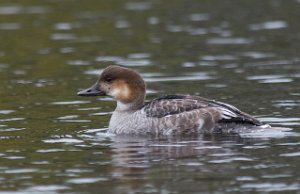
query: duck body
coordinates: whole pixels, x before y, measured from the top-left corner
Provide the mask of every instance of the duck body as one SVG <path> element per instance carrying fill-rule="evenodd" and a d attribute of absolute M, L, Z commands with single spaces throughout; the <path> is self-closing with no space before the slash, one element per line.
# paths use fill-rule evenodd
<path fill-rule="evenodd" d="M 250 130 L 255 127 L 264 125 L 261 122 L 247 114 L 240 111 L 236 108 L 230 105 L 223 103 L 202 98 L 197 96 L 179 95 L 169 95 L 167 96 L 163 96 L 143 105 L 140 109 L 130 112 L 118 111 L 114 111 L 109 124 L 109 132 L 117 134 L 161 134 L 165 135 L 201 133 L 238 133 L 241 131 Z"/>
<path fill-rule="evenodd" d="M 146 85 L 141 76 L 136 72 L 127 68 L 116 66 L 108 66 L 102 73 L 98 81 L 93 86 L 78 93 L 79 96 L 100 96 L 109 95 L 116 99 L 117 103 L 117 107 L 113 113 L 109 123 L 108 132 L 116 134 L 153 134 L 157 135 L 184 134 L 215 133 L 238 133 L 247 131 L 257 128 L 271 127 L 269 125 L 265 125 L 252 116 L 241 111 L 235 107 L 225 103 L 207 99 L 199 96 L 181 95 L 170 95 L 157 98 L 149 102 L 145 103 L 145 95 Z"/>

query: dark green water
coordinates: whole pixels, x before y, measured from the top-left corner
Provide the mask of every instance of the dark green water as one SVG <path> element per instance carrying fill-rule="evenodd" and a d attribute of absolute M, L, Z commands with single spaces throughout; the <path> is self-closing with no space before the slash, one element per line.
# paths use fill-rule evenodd
<path fill-rule="evenodd" d="M 44 193 L 48 194 L 65 193 L 159 193 L 167 194 L 196 193 L 300 193 L 300 136 L 300 93 L 299 89 L 300 73 L 300 0 L 230 0 L 224 1 L 210 0 L 164 1 L 92 0 L 88 1 L 70 0 L 43 0 L 9 1 L 0 1 L 0 193 Z M 138 70 L 148 83 L 148 100 L 164 94 L 184 93 L 200 95 L 230 103 L 251 114 L 258 116 L 264 121 L 277 126 L 293 128 L 293 132 L 274 134 L 255 134 L 245 137 L 186 137 L 178 138 L 113 137 L 103 134 L 116 103 L 109 98 L 81 98 L 76 96 L 77 91 L 94 83 L 100 70 L 111 64 L 123 65 Z"/>

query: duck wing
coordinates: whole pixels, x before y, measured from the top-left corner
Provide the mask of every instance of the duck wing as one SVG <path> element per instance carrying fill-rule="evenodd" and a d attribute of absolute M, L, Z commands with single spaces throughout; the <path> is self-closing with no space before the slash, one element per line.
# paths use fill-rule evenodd
<path fill-rule="evenodd" d="M 202 97 L 197 96 L 181 95 L 168 95 L 156 99 L 144 105 L 143 110 L 146 113 L 147 117 L 163 118 L 164 117 L 192 111 L 200 111 L 212 113 L 210 114 L 215 117 L 215 122 L 228 123 L 245 123 L 255 125 L 263 125 L 260 121 L 248 114 L 241 111 L 235 107 L 231 105 L 225 103 L 207 99 Z"/>

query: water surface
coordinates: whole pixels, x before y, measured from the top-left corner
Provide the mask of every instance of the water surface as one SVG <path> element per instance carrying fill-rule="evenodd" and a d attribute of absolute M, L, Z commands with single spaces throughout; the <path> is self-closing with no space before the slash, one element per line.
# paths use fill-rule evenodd
<path fill-rule="evenodd" d="M 300 100 L 299 83 L 300 75 L 299 16 L 300 2 L 296 0 L 217 1 L 213 0 L 169 1 L 154 0 L 148 1 L 77 1 L 28 0 L 24 1 L 4 1 L 0 3 L 0 170 L 0 193 L 171 193 L 297 193 L 300 189 L 299 161 L 300 153 L 300 116 L 299 112 Z M 77 91 L 93 84 L 102 70 L 109 65 L 120 65 L 138 70 L 147 82 L 148 100 L 166 94 L 187 94 L 200 95 L 232 104 L 274 126 L 293 128 L 291 133 L 255 134 L 240 137 L 234 136 L 163 137 L 120 137 L 105 134 L 110 116 L 116 104 L 110 97 L 96 98 L 81 98 L 76 96 Z"/>

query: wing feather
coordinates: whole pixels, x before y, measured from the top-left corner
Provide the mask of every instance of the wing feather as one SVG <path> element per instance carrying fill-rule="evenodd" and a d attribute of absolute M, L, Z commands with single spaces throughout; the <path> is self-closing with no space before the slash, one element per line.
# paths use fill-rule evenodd
<path fill-rule="evenodd" d="M 143 107 L 143 111 L 146 113 L 147 117 L 151 117 L 160 118 L 168 116 L 182 113 L 192 111 L 199 110 L 207 108 L 207 110 L 212 110 L 211 107 L 215 111 L 220 112 L 221 118 L 217 117 L 219 122 L 230 122 L 247 123 L 257 125 L 263 124 L 255 118 L 241 111 L 235 107 L 231 105 L 225 103 L 212 100 L 208 100 L 208 99 L 197 96 L 173 95 L 170 96 L 166 96 L 155 99 Z"/>

